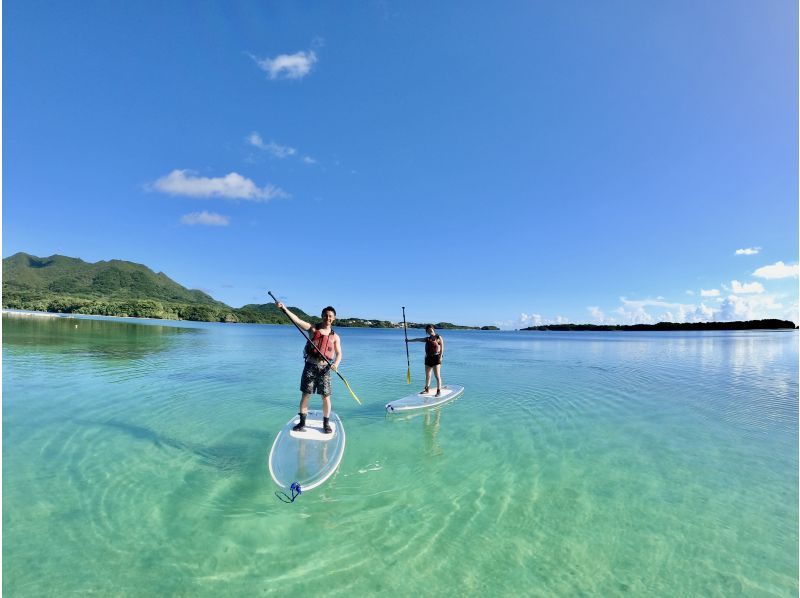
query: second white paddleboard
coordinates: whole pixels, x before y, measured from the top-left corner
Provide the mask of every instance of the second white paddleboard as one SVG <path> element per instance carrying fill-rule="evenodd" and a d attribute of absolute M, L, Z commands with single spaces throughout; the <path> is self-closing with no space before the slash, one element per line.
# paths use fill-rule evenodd
<path fill-rule="evenodd" d="M 464 393 L 464 387 L 456 385 L 446 385 L 441 388 L 440 396 L 436 397 L 436 389 L 434 388 L 426 393 L 417 393 L 386 404 L 386 410 L 390 412 L 399 412 L 426 408 L 440 405 L 456 398 Z"/>

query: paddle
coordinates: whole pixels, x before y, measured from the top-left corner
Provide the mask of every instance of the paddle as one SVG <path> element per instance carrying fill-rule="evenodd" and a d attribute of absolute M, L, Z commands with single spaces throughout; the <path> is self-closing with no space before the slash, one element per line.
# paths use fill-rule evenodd
<path fill-rule="evenodd" d="M 407 384 L 410 384 L 411 380 L 410 369 L 410 359 L 409 354 L 407 332 L 407 328 L 404 307 L 402 307 L 403 313 L 404 332 L 405 338 L 405 343 L 407 355 L 408 370 L 407 371 Z"/>
<path fill-rule="evenodd" d="M 358 404 L 362 404 L 359 399 L 353 391 L 350 386 L 346 379 L 337 371 L 339 370 L 333 369 L 336 373 L 344 383 L 350 393 Z M 290 318 L 289 318 L 292 323 L 310 344 L 311 340 L 307 333 Z M 318 352 L 326 361 L 332 368 L 333 363 L 323 355 Z M 268 291 L 268 294 L 272 297 L 276 304 L 278 303 L 277 298 L 273 295 L 271 291 Z"/>

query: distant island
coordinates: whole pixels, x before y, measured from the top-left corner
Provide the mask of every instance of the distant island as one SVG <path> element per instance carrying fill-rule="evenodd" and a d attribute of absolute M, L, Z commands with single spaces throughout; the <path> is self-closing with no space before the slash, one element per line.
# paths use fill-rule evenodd
<path fill-rule="evenodd" d="M 794 322 L 775 319 L 764 319 L 760 320 L 721 322 L 706 322 L 684 323 L 660 322 L 656 324 L 616 325 L 572 324 L 558 324 L 528 327 L 520 330 L 527 331 L 662 331 L 735 330 L 765 330 L 796 329 Z"/>
<path fill-rule="evenodd" d="M 239 323 L 289 324 L 285 315 L 272 303 L 246 305 L 240 308 L 233 308 L 201 291 L 188 289 L 175 282 L 162 272 L 156 273 L 144 265 L 122 260 L 114 260 L 89 263 L 78 258 L 56 255 L 43 258 L 21 252 L 3 259 L 2 308 L 44 312 L 163 319 Z M 402 325 L 383 320 L 358 318 L 341 318 L 335 324 L 340 327 L 394 328 Z M 291 310 L 306 321 L 317 323 L 321 319 L 293 306 Z M 434 326 L 443 329 L 476 329 L 480 328 L 441 322 Z M 408 328 L 424 328 L 425 324 L 408 323 Z M 493 326 L 483 326 L 482 330 L 498 330 Z"/>

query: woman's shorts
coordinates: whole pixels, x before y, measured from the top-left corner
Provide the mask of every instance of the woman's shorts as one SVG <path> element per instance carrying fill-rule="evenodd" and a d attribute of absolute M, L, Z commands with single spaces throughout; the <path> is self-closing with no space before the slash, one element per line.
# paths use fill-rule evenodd
<path fill-rule="evenodd" d="M 310 359 L 306 361 L 301 377 L 300 389 L 302 393 L 309 394 L 318 394 L 324 396 L 330 396 L 332 393 L 330 371 L 330 366 L 327 362 Z"/>
<path fill-rule="evenodd" d="M 441 364 L 442 360 L 441 353 L 436 355 L 425 356 L 425 365 L 429 367 L 433 367 Z"/>

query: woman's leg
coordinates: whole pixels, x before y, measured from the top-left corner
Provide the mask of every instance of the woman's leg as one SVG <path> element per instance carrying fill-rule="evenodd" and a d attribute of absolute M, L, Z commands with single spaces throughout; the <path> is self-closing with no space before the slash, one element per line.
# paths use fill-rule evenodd
<path fill-rule="evenodd" d="M 432 367 L 426 365 L 425 368 L 425 375 L 426 373 L 425 380 L 425 391 L 429 390 L 430 385 L 432 369 Z"/>
<path fill-rule="evenodd" d="M 437 386 L 439 390 L 443 386 L 441 378 L 441 364 L 439 364 L 434 367 L 434 373 L 437 380 Z"/>
<path fill-rule="evenodd" d="M 303 414 L 307 414 L 308 410 L 308 407 L 311 395 L 308 393 L 302 393 L 301 400 L 299 408 L 299 413 Z"/>

